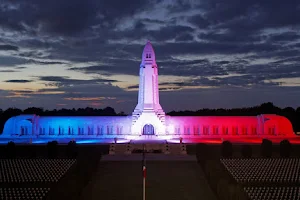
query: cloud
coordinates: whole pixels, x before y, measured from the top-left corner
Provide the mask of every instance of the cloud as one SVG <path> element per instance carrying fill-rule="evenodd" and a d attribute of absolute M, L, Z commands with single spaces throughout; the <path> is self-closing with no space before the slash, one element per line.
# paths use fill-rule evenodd
<path fill-rule="evenodd" d="M 153 5 L 155 5 L 155 1 L 144 1 L 134 0 L 129 4 L 126 2 L 119 0 L 112 0 L 108 2 L 103 0 L 89 0 L 85 1 L 79 0 L 75 0 L 71 3 L 67 1 L 53 0 L 42 1 L 36 0 L 24 0 L 16 2 L 12 2 L 7 0 L 3 1 L 8 5 L 16 7 L 16 9 L 2 9 L 2 14 L 0 20 L 0 25 L 10 30 L 23 31 L 28 31 L 30 26 L 35 34 L 38 28 L 42 31 L 46 33 L 69 36 L 75 36 L 84 32 L 91 28 L 91 26 L 99 25 L 100 28 L 114 27 L 120 18 L 131 16 L 143 8 L 149 8 Z"/>
<path fill-rule="evenodd" d="M 249 32 L 258 30 L 266 28 L 274 28 L 290 26 L 299 25 L 300 14 L 299 13 L 299 2 L 296 0 L 289 0 L 288 3 L 283 5 L 280 0 L 275 0 L 271 2 L 265 1 L 264 2 L 257 0 L 250 1 L 244 2 L 240 2 L 236 0 L 231 0 L 224 2 L 220 0 L 206 0 L 208 1 L 203 1 L 197 6 L 205 11 L 204 18 L 209 21 L 210 26 L 217 26 L 225 28 L 225 27 L 235 31 Z"/>
<path fill-rule="evenodd" d="M 55 65 L 66 64 L 68 63 L 56 61 L 41 61 L 33 59 L 28 59 L 27 62 L 30 63 L 44 65 Z"/>
<path fill-rule="evenodd" d="M 296 41 L 300 39 L 300 34 L 298 32 L 292 31 L 289 31 L 281 33 L 273 34 L 268 35 L 267 41 L 272 42 L 291 42 Z"/>
<path fill-rule="evenodd" d="M 20 49 L 16 46 L 10 45 L 0 45 L 0 50 L 6 50 L 17 51 Z"/>
<path fill-rule="evenodd" d="M 4 56 L 6 55 L 2 56 L 0 54 L 0 67 L 9 67 L 19 65 L 25 64 L 26 63 L 26 59 L 21 58 L 13 56 Z"/>
<path fill-rule="evenodd" d="M 121 74 L 134 75 L 138 75 L 139 71 L 139 69 L 140 61 L 135 61 L 131 60 L 121 59 L 113 58 L 115 59 L 111 59 L 108 64 L 103 65 L 99 65 L 82 67 L 73 67 L 69 68 L 69 70 L 80 71 L 84 72 L 88 74 L 97 74 L 106 75 L 110 76 L 114 74 Z"/>
<path fill-rule="evenodd" d="M 33 81 L 31 80 L 25 80 L 19 79 L 21 80 L 7 80 L 4 82 L 11 83 L 28 83 Z"/>
<path fill-rule="evenodd" d="M 132 86 L 128 86 L 127 89 L 138 89 L 139 87 L 139 85 L 130 85 Z"/>
<path fill-rule="evenodd" d="M 97 84 L 110 83 L 117 82 L 117 80 L 107 79 L 98 79 L 100 78 L 87 80 L 81 79 L 73 79 L 68 77 L 58 76 L 43 76 L 38 78 L 40 81 L 49 82 L 45 84 L 48 86 L 54 86 L 59 87 L 68 86 L 81 85 Z"/>
<path fill-rule="evenodd" d="M 0 73 L 8 73 L 17 72 L 19 71 L 13 70 L 0 70 Z"/>
<path fill-rule="evenodd" d="M 267 85 L 263 86 L 257 86 L 250 89 L 246 89 L 242 87 L 226 87 L 199 89 L 191 89 L 176 91 L 172 91 L 160 92 L 160 101 L 162 106 L 165 111 L 178 110 L 195 110 L 205 108 L 237 108 L 254 106 L 259 105 L 262 103 L 267 102 L 271 99 L 275 105 L 283 108 L 289 106 L 293 105 L 297 106 L 300 104 L 295 104 L 295 98 L 300 96 L 299 87 L 277 87 Z"/>
<path fill-rule="evenodd" d="M 180 34 L 174 39 L 179 42 L 186 41 L 193 41 L 194 38 L 192 34 L 188 32 L 187 32 Z"/>
<path fill-rule="evenodd" d="M 177 1 L 155 0 L 143 1 L 135 0 L 129 2 L 118 0 L 105 1 L 101 0 L 76 0 L 71 2 L 55 0 L 25 0 L 15 1 L 3 0 L 0 7 L 0 43 L 0 65 L 2 74 L 10 72 L 16 72 L 8 78 L 2 77 L 1 81 L 11 80 L 28 81 L 35 77 L 35 82 L 44 84 L 44 90 L 36 91 L 29 82 L 24 82 L 24 90 L 32 89 L 32 93 L 19 92 L 11 95 L 23 95 L 23 97 L 15 97 L 14 102 L 6 101 L 7 105 L 20 105 L 28 101 L 20 98 L 30 97 L 31 104 L 41 104 L 41 100 L 54 99 L 53 105 L 79 106 L 90 105 L 106 106 L 110 104 L 119 107 L 132 108 L 136 102 L 136 92 L 128 93 L 120 87 L 127 87 L 131 91 L 137 89 L 137 85 L 130 79 L 126 80 L 127 75 L 138 76 L 142 51 L 146 41 L 150 39 L 155 49 L 161 83 L 160 88 L 162 96 L 173 91 L 178 100 L 183 99 L 187 96 L 197 99 L 189 103 L 195 107 L 199 106 L 200 99 L 196 95 L 208 95 L 205 100 L 210 104 L 209 98 L 219 99 L 217 92 L 227 91 L 226 87 L 231 88 L 229 93 L 242 100 L 245 92 L 252 88 L 253 98 L 262 100 L 260 87 L 268 88 L 275 93 L 267 97 L 296 105 L 298 95 L 288 97 L 295 101 L 282 99 L 279 95 L 286 96 L 282 88 L 291 89 L 284 83 L 293 80 L 296 86 L 299 77 L 300 25 L 300 11 L 299 0 L 290 0 L 284 4 L 280 0 L 268 1 L 207 0 L 199 1 L 189 0 Z M 119 103 L 113 99 L 104 99 L 100 102 L 94 98 L 107 96 L 120 99 Z M 238 100 L 228 99 L 233 104 L 239 105 Z M 211 88 L 204 92 L 202 88 Z M 183 103 L 177 107 L 185 107 Z M 122 83 L 117 78 L 122 77 Z M 252 102 L 250 98 L 244 101 Z M 74 99 L 68 101 L 64 98 Z M 12 82 L 11 88 L 15 87 Z"/>

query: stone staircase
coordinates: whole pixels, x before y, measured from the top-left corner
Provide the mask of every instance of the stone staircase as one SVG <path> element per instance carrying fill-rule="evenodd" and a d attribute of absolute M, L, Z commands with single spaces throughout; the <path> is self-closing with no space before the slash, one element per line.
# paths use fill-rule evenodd
<path fill-rule="evenodd" d="M 146 152 L 149 153 L 157 153 L 160 151 L 164 154 L 180 155 L 184 155 L 187 154 L 186 147 L 186 145 L 184 144 L 179 144 L 151 143 L 147 143 L 149 144 L 145 144 L 145 147 Z M 127 144 L 111 144 L 109 150 L 109 154 L 128 154 L 137 153 L 133 151 L 140 151 L 140 153 L 143 149 L 143 146 L 144 144 L 140 143 L 135 143 L 131 144 L 129 143 Z"/>

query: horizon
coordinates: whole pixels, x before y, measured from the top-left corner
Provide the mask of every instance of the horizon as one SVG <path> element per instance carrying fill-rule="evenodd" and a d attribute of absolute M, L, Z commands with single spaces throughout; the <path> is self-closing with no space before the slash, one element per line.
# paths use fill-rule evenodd
<path fill-rule="evenodd" d="M 3 18 L 0 18 L 0 103 L 3 110 L 13 106 L 23 110 L 29 107 L 42 107 L 46 110 L 59 109 L 85 108 L 87 107 L 98 108 L 112 107 L 117 112 L 132 113 L 138 101 L 139 67 L 144 46 L 149 39 L 154 47 L 159 77 L 160 103 L 165 112 L 185 110 L 214 109 L 229 109 L 258 106 L 268 101 L 281 108 L 290 107 L 297 109 L 300 105 L 300 72 L 299 68 L 300 54 L 300 5 L 296 0 L 291 0 L 286 4 L 282 4 L 280 0 L 269 2 L 252 1 L 239 4 L 234 1 L 209 0 L 197 1 L 188 0 L 178 1 L 166 0 L 160 1 L 131 1 L 131 4 L 117 0 L 108 2 L 93 0 L 84 1 L 78 0 L 68 2 L 25 0 L 14 2 L 4 0 L 0 8 Z"/>

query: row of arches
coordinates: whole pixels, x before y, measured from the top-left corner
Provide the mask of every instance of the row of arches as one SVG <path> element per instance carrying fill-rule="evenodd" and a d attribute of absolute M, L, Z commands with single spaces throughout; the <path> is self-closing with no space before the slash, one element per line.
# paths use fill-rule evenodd
<path fill-rule="evenodd" d="M 182 135 L 256 135 L 260 134 L 260 131 L 257 126 L 242 126 L 244 125 L 238 126 L 219 126 L 215 125 L 211 126 L 207 125 L 189 125 L 191 126 L 185 125 L 176 125 L 175 127 L 171 128 L 168 132 L 169 134 Z M 278 131 L 275 126 L 269 126 L 264 129 L 263 134 L 266 135 L 274 135 L 278 134 Z"/>
<path fill-rule="evenodd" d="M 76 127 L 71 126 L 63 127 L 59 126 L 59 127 L 50 126 L 46 127 L 39 127 L 39 129 L 34 132 L 40 135 L 105 135 L 103 134 L 111 135 L 115 135 L 130 134 L 129 129 L 127 129 L 121 125 L 94 125 L 96 126 Z M 253 126 L 245 127 L 247 126 L 234 126 L 230 127 L 224 126 L 207 126 L 205 125 L 201 126 L 197 125 L 193 126 L 184 126 L 176 125 L 173 130 L 169 130 L 167 134 L 182 135 L 258 135 L 259 133 L 257 127 Z M 146 124 L 142 127 L 141 134 L 144 135 L 155 135 L 155 127 L 151 124 Z M 27 135 L 34 134 L 33 131 L 32 126 L 21 125 L 19 131 L 19 135 Z M 280 134 L 274 125 L 269 127 L 266 127 L 263 134 L 266 135 L 275 135 Z"/>
<path fill-rule="evenodd" d="M 66 127 L 50 127 L 52 126 L 46 127 L 39 127 L 38 134 L 41 135 L 76 135 L 74 134 L 81 135 L 91 135 L 98 134 L 96 135 L 111 134 L 115 134 L 119 135 L 124 134 L 123 127 L 123 126 L 112 126 L 106 125 L 108 126 L 88 126 L 87 128 L 81 127 L 74 127 L 70 126 Z M 147 124 L 143 126 L 142 134 L 145 135 L 154 135 L 155 133 L 155 129 L 153 125 L 151 124 Z M 20 135 L 28 135 L 32 134 L 32 128 L 28 126 L 20 126 Z"/>

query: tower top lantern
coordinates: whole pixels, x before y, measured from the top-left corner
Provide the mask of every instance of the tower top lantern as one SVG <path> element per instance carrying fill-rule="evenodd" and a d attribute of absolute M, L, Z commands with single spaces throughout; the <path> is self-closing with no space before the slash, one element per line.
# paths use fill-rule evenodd
<path fill-rule="evenodd" d="M 154 65 L 156 65 L 155 53 L 152 45 L 150 41 L 148 40 L 144 48 L 142 55 L 142 61 L 141 65 L 143 65 L 143 66 L 147 64 Z"/>

